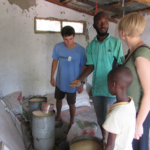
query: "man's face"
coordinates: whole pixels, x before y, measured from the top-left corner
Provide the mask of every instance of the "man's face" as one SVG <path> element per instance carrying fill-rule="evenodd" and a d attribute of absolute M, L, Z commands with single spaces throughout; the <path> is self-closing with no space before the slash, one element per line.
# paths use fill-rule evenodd
<path fill-rule="evenodd" d="M 105 15 L 98 15 L 95 19 L 94 23 L 94 27 L 97 32 L 98 35 L 102 36 L 106 36 L 107 34 L 108 28 L 109 26 L 108 19 L 107 15 L 103 14 Z"/>
<path fill-rule="evenodd" d="M 75 42 L 74 41 L 75 36 L 71 35 L 72 36 L 64 36 L 63 39 L 66 46 L 67 47 L 73 46 L 71 45 Z"/>

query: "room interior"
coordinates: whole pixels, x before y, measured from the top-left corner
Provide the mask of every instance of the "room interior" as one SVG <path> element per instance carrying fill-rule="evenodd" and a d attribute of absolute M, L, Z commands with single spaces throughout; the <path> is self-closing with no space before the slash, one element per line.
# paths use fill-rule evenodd
<path fill-rule="evenodd" d="M 53 47 L 58 43 L 63 41 L 60 33 L 53 33 L 49 32 L 45 33 L 35 33 L 34 27 L 35 27 L 34 21 L 35 17 L 49 19 L 73 21 L 81 21 L 85 23 L 85 30 L 84 34 L 77 34 L 75 37 L 75 42 L 86 48 L 89 42 L 91 42 L 96 35 L 96 33 L 93 27 L 89 28 L 93 23 L 93 17 L 97 12 L 104 11 L 109 17 L 109 28 L 108 32 L 113 36 L 119 38 L 117 26 L 118 26 L 118 21 L 125 15 L 132 12 L 137 12 L 142 14 L 146 19 L 146 26 L 141 38 L 147 44 L 149 44 L 150 36 L 150 1 L 148 0 L 84 0 L 14 0 L 0 0 L 0 7 L 0 56 L 0 100 L 9 100 L 11 94 L 19 91 L 14 99 L 16 101 L 21 91 L 22 101 L 34 96 L 41 96 L 50 95 L 54 93 L 55 88 L 50 85 L 50 77 Z M 22 150 L 26 149 L 23 141 L 15 128 L 16 124 L 11 121 L 12 115 L 9 116 L 5 105 L 0 102 L 0 123 L 3 127 L 0 137 L 0 141 L 2 141 L 12 150 Z M 92 121 L 96 121 L 96 118 L 93 118 L 94 114 L 93 115 L 94 110 L 91 103 L 90 109 L 83 108 L 83 111 L 79 110 L 78 111 L 76 120 L 81 119 L 82 114 L 86 118 L 86 111 L 91 114 Z M 91 97 L 92 77 L 92 73 L 87 77 L 86 82 L 85 90 Z M 128 48 L 125 43 L 122 41 L 124 55 L 128 52 Z M 63 116 L 65 121 L 69 120 L 68 114 L 66 111 Z M 9 106 L 10 104 L 6 102 Z"/>

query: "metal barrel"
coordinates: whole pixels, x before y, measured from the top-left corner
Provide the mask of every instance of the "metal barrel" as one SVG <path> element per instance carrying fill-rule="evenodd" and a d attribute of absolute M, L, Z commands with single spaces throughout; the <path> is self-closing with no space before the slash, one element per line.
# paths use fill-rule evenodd
<path fill-rule="evenodd" d="M 30 99 L 29 100 L 29 108 L 30 118 L 32 121 L 32 112 L 36 110 L 41 109 L 42 102 L 47 102 L 47 97 L 34 97 Z"/>
<path fill-rule="evenodd" d="M 29 100 L 29 111 L 30 123 L 30 127 L 32 130 L 32 112 L 36 110 L 40 110 L 41 108 L 42 102 L 47 102 L 47 97 L 34 97 L 30 99 Z"/>
<path fill-rule="evenodd" d="M 74 143 L 77 143 L 81 141 L 85 141 L 88 140 L 97 142 L 101 148 L 98 150 L 102 150 L 102 147 L 101 142 L 98 138 L 88 135 L 80 135 L 82 136 L 77 136 L 72 139 L 69 144 L 70 144 L 70 150 L 72 150 L 71 147 Z"/>
<path fill-rule="evenodd" d="M 55 144 L 55 139 L 52 137 L 42 139 L 33 137 L 34 146 L 34 150 L 54 150 Z"/>
<path fill-rule="evenodd" d="M 55 145 L 55 112 L 54 112 L 51 114 L 46 114 L 40 111 L 34 111 L 32 114 L 32 134 L 34 138 L 34 147 L 35 149 L 33 150 L 53 150 Z"/>
<path fill-rule="evenodd" d="M 54 134 L 55 134 L 55 114 L 53 111 L 52 115 L 43 113 L 44 112 L 39 111 L 35 111 L 31 114 L 33 114 L 32 119 L 32 135 L 37 138 L 47 138 Z"/>

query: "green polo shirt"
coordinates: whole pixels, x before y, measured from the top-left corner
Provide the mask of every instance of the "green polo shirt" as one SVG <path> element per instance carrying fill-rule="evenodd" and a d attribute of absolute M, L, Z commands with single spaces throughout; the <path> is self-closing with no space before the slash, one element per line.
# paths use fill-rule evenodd
<path fill-rule="evenodd" d="M 97 40 L 97 36 L 89 43 L 86 49 L 87 62 L 86 65 L 94 65 L 93 79 L 92 84 L 92 90 L 93 96 L 99 96 L 114 97 L 109 93 L 107 83 L 107 76 L 110 70 L 112 70 L 113 66 L 117 66 L 115 65 L 117 64 L 121 65 L 124 60 L 123 54 L 121 41 L 118 39 L 114 37 L 110 36 L 110 33 L 105 40 L 102 41 L 104 42 L 100 42 Z"/>

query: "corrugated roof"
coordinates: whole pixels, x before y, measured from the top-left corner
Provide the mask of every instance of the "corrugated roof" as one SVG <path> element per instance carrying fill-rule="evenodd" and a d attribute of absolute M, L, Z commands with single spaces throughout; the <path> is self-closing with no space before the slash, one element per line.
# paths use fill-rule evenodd
<path fill-rule="evenodd" d="M 122 17 L 123 12 L 124 10 L 127 15 L 127 13 L 136 12 L 149 12 L 150 10 L 150 1 L 144 0 L 137 0 L 137 2 L 134 1 L 136 0 L 125 0 L 124 3 L 124 9 L 122 6 L 122 1 L 120 0 L 45 0 L 54 3 L 61 6 L 69 8 L 75 10 L 79 12 L 86 13 L 86 14 L 94 16 L 95 14 L 95 7 L 97 2 L 98 10 L 97 12 L 102 11 L 106 12 L 110 18 L 113 18 L 109 20 L 115 22 L 117 21 L 114 19 Z"/>

